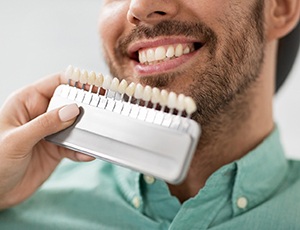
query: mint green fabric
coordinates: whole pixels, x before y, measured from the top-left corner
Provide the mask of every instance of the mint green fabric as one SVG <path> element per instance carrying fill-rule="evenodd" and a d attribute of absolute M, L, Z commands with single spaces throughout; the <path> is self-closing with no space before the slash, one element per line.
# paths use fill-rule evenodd
<path fill-rule="evenodd" d="M 137 229 L 212 229 L 216 230 L 223 229 L 256 229 L 275 229 L 300 229 L 300 162 L 285 159 L 277 128 L 261 145 L 239 160 L 221 168 L 210 177 L 204 188 L 199 191 L 198 195 L 181 204 L 176 197 L 171 196 L 167 186 L 163 181 L 148 179 L 136 172 L 97 160 L 89 163 L 76 163 L 65 160 L 57 169 L 48 181 L 29 199 L 16 207 L 0 212 L 0 230 L 71 229 L 128 229 L 132 230 Z"/>

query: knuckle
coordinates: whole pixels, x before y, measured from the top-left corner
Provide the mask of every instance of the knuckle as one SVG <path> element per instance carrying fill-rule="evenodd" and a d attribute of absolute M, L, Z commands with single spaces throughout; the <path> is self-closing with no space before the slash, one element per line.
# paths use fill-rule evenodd
<path fill-rule="evenodd" d="M 18 148 L 18 144 L 17 146 L 15 142 L 16 138 L 16 135 L 14 131 L 7 131 L 2 133 L 1 134 L 0 136 L 1 150 L 3 150 L 5 154 L 5 152 L 10 152 L 8 151 L 14 149 Z"/>

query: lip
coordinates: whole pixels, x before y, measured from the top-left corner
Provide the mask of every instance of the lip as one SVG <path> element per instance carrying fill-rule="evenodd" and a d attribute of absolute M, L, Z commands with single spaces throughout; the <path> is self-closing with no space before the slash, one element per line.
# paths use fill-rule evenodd
<path fill-rule="evenodd" d="M 197 43 L 201 44 L 201 47 L 206 44 L 201 41 L 184 37 L 175 37 L 171 38 L 169 37 L 167 38 L 158 38 L 154 40 L 143 40 L 136 42 L 128 47 L 127 52 L 135 71 L 141 76 L 152 75 L 161 73 L 171 71 L 178 67 L 183 65 L 191 60 L 198 53 L 201 48 L 194 51 L 188 54 L 185 54 L 179 57 L 172 59 L 153 64 L 143 64 L 137 61 L 137 53 L 139 50 L 153 48 L 161 46 L 165 46 L 177 44 L 186 44 L 193 43 L 193 44 Z"/>

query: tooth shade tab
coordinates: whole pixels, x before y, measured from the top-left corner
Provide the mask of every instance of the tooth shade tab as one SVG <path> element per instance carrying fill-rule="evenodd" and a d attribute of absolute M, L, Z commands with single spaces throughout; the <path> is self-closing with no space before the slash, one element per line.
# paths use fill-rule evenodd
<path fill-rule="evenodd" d="M 75 68 L 72 74 L 72 75 L 71 79 L 76 82 L 78 82 L 80 78 L 81 73 L 79 69 L 77 68 Z"/>
<path fill-rule="evenodd" d="M 170 109 L 174 109 L 176 107 L 177 103 L 177 96 L 174 92 L 170 92 L 168 97 L 168 101 L 167 105 Z"/>
<path fill-rule="evenodd" d="M 144 89 L 143 95 L 142 99 L 147 102 L 151 100 L 152 92 L 152 88 L 150 86 L 146 85 Z"/>
<path fill-rule="evenodd" d="M 155 87 L 153 88 L 152 89 L 151 101 L 154 105 L 155 104 L 159 103 L 160 99 L 160 90 L 157 88 Z"/>
<path fill-rule="evenodd" d="M 162 91 L 161 89 L 160 101 L 159 102 L 161 106 L 167 106 L 168 102 L 168 97 L 169 95 L 167 91 L 163 89 Z"/>
<path fill-rule="evenodd" d="M 86 70 L 82 70 L 81 73 L 80 77 L 80 81 L 83 85 L 84 84 L 88 83 L 88 72 Z"/>
<path fill-rule="evenodd" d="M 185 98 L 185 95 L 183 94 L 179 94 L 177 98 L 177 102 L 176 109 L 181 112 L 185 109 L 185 100 L 184 102 Z"/>
<path fill-rule="evenodd" d="M 125 93 L 130 97 L 132 97 L 135 91 L 135 87 L 136 87 L 135 83 L 131 82 L 133 83 L 130 83 L 128 87 L 126 88 Z"/>
<path fill-rule="evenodd" d="M 190 97 L 185 97 L 184 102 L 185 106 L 185 110 L 189 116 L 197 110 L 196 104 L 194 100 Z"/>
<path fill-rule="evenodd" d="M 96 73 L 93 71 L 91 71 L 88 76 L 88 84 L 93 85 L 95 84 L 96 78 Z"/>
<path fill-rule="evenodd" d="M 107 90 L 109 90 L 111 86 L 112 80 L 111 76 L 110 75 L 106 75 L 104 78 L 103 84 L 102 87 Z"/>
<path fill-rule="evenodd" d="M 119 91 L 118 90 L 119 85 L 120 83 L 118 79 L 117 78 L 113 78 L 110 89 L 115 92 Z"/>
<path fill-rule="evenodd" d="M 118 91 L 120 94 L 124 94 L 126 91 L 126 87 L 127 89 L 128 85 L 127 81 L 123 79 L 120 83 L 118 87 Z"/>
<path fill-rule="evenodd" d="M 101 73 L 96 76 L 95 85 L 97 87 L 102 87 L 102 86 L 104 79 L 103 75 Z"/>
<path fill-rule="evenodd" d="M 134 97 L 137 99 L 142 99 L 144 90 L 144 88 L 139 82 L 136 86 L 134 94 Z"/>
<path fill-rule="evenodd" d="M 66 70 L 65 73 L 65 77 L 68 79 L 72 79 L 72 76 L 74 71 L 74 67 L 71 65 L 69 65 Z"/>

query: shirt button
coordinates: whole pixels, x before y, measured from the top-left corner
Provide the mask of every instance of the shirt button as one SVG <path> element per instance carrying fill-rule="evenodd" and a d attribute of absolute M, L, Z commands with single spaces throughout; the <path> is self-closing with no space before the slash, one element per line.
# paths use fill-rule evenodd
<path fill-rule="evenodd" d="M 153 184 L 155 182 L 155 178 L 151 176 L 145 175 L 144 174 L 144 179 L 147 184 Z"/>
<path fill-rule="evenodd" d="M 237 203 L 238 208 L 243 209 L 247 207 L 248 203 L 248 202 L 247 198 L 243 197 L 239 197 L 241 198 L 238 198 Z"/>
<path fill-rule="evenodd" d="M 136 196 L 135 196 L 132 201 L 133 206 L 138 209 L 140 206 L 140 198 Z"/>

